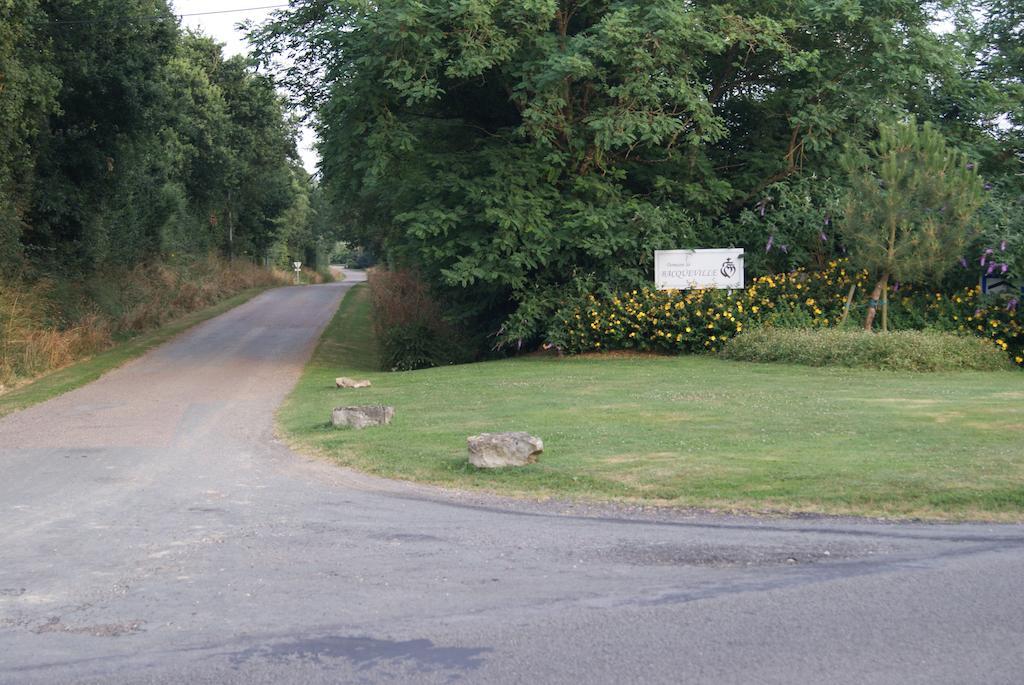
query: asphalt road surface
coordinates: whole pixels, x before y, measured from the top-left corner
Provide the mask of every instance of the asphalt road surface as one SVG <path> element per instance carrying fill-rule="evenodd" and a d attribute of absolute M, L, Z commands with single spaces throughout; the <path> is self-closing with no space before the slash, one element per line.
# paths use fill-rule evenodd
<path fill-rule="evenodd" d="M 273 438 L 273 412 L 292 386 L 347 284 L 272 290 L 80 390 L 0 421 L 0 683 L 454 683 L 1024 683 L 1024 527 L 988 525 L 898 525 L 831 519 L 747 519 L 487 499 L 370 479 L 291 452 Z"/>

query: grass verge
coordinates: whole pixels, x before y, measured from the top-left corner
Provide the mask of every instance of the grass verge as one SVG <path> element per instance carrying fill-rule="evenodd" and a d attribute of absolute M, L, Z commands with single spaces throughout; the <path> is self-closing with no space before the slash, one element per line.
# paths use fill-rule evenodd
<path fill-rule="evenodd" d="M 347 295 L 296 388 L 279 413 L 281 431 L 297 447 L 329 456 L 342 464 L 382 476 L 513 495 L 615 500 L 749 512 L 809 512 L 898 518 L 1024 520 L 1024 377 L 1014 372 L 911 373 L 734 362 L 703 356 L 675 357 L 604 355 L 564 358 L 538 357 L 399 373 L 378 373 L 367 290 L 361 285 Z M 539 464 L 511 471 L 479 471 L 466 464 L 465 443 L 468 434 L 502 430 L 524 430 L 543 437 L 547 449 Z M 386 429 L 346 431 L 329 428 L 328 419 L 334 405 L 388 403 L 398 410 L 394 424 Z M 373 388 L 355 391 L 334 390 L 333 379 L 341 374 L 371 379 Z"/>
<path fill-rule="evenodd" d="M 92 382 L 106 373 L 143 354 L 198 324 L 215 317 L 242 304 L 268 288 L 262 287 L 246 290 L 214 305 L 185 315 L 161 327 L 139 335 L 85 360 L 74 363 L 0 395 L 0 417 L 45 401 Z"/>

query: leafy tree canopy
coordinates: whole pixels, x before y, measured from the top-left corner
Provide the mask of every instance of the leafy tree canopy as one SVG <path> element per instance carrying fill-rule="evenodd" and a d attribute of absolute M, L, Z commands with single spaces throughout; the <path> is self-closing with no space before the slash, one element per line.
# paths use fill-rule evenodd
<path fill-rule="evenodd" d="M 214 249 L 259 260 L 271 257 L 278 245 L 308 237 L 288 223 L 310 219 L 300 208 L 308 205 L 311 181 L 298 165 L 294 124 L 271 79 L 258 73 L 245 58 L 224 59 L 219 43 L 181 29 L 166 0 L 0 0 L 0 264 L 6 273 L 22 271 L 80 274 L 105 265 Z M 304 250 L 306 245 L 282 248 L 284 253 Z"/>
<path fill-rule="evenodd" d="M 458 312 L 510 340 L 537 340 L 547 318 L 569 292 L 621 288 L 647 281 L 655 249 L 722 245 L 738 233 L 721 228 L 787 183 L 817 178 L 831 188 L 846 183 L 839 161 L 843 147 L 872 140 L 879 124 L 912 114 L 942 122 L 979 145 L 991 142 L 972 115 L 973 124 L 952 110 L 975 96 L 979 68 L 966 28 L 942 36 L 931 28 L 940 16 L 971 16 L 963 3 L 914 1 L 737 0 L 731 3 L 621 0 L 386 0 L 374 3 L 343 0 L 299 0 L 255 33 L 265 60 L 285 53 L 291 60 L 282 75 L 318 119 L 326 190 L 343 215 L 347 239 L 423 271 Z M 981 105 L 989 116 L 1007 101 L 995 91 Z M 828 189 L 815 195 L 832 204 L 837 193 Z"/>

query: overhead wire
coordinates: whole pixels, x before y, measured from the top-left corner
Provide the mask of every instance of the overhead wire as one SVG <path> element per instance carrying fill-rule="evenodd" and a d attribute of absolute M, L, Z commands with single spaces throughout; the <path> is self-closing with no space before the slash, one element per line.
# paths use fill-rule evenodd
<path fill-rule="evenodd" d="M 203 16 L 231 14 L 274 9 L 288 8 L 289 4 L 276 4 L 243 8 L 185 13 L 174 13 L 170 15 L 127 15 L 74 20 L 53 20 L 45 23 L 53 25 L 83 25 L 103 23 L 111 23 L 119 21 L 162 21 L 173 17 L 179 19 Z"/>

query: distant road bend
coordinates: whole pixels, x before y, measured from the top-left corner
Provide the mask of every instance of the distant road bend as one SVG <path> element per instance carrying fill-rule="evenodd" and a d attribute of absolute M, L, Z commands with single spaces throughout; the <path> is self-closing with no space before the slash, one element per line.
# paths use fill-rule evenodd
<path fill-rule="evenodd" d="M 895 524 L 824 519 L 751 519 L 678 514 L 621 513 L 613 507 L 562 506 L 473 498 L 371 479 L 292 453 L 273 438 L 273 412 L 292 386 L 348 283 L 272 290 L 85 387 L 0 421 L 0 683 L 571 683 L 1023 683 L 1024 675 L 1024 526 Z"/>

